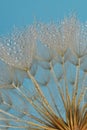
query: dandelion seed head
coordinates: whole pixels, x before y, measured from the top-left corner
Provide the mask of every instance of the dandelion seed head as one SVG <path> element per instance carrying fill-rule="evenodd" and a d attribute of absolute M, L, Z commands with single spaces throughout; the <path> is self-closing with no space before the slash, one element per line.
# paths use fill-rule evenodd
<path fill-rule="evenodd" d="M 12 36 L 2 39 L 1 38 L 0 49 L 0 57 L 6 64 L 4 65 L 0 64 L 1 68 L 0 69 L 0 79 L 2 78 L 4 83 L 9 83 L 9 81 L 12 81 L 12 85 L 14 89 L 8 89 L 0 88 L 0 115 L 1 117 L 0 128 L 16 129 L 33 130 L 86 130 L 87 128 L 87 69 L 87 63 L 86 48 L 87 44 L 86 39 L 86 25 L 82 24 L 77 20 L 75 16 L 68 18 L 66 18 L 62 21 L 58 25 L 53 23 L 49 24 L 41 24 L 37 27 L 32 26 L 20 32 L 15 32 L 10 35 Z M 25 78 L 25 82 L 22 82 L 19 86 L 18 84 Z M 34 54 L 37 54 L 34 60 Z M 38 47 L 40 43 L 42 47 Z M 36 49 L 37 49 L 37 53 L 34 53 Z M 10 70 L 11 67 L 15 71 Z M 26 67 L 29 70 L 25 71 Z M 35 45 L 38 41 L 37 46 Z"/>

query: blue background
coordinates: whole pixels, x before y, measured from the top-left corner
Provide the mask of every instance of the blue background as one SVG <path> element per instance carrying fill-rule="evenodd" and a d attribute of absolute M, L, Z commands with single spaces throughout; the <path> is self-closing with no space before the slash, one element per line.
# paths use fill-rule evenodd
<path fill-rule="evenodd" d="M 71 13 L 76 13 L 77 17 L 82 21 L 86 21 L 87 19 L 87 0 L 0 0 L 0 35 L 3 34 L 5 34 L 11 31 L 14 26 L 21 27 L 23 27 L 32 23 L 36 20 L 37 21 L 47 22 L 52 21 L 57 21 L 62 19 L 66 16 L 73 14 Z"/>
<path fill-rule="evenodd" d="M 39 22 L 39 21 L 43 22 L 48 23 L 51 21 L 59 21 L 65 17 L 66 16 L 72 15 L 74 13 L 76 14 L 79 20 L 83 22 L 87 20 L 87 0 L 0 0 L 0 35 L 6 34 L 10 32 L 13 28 L 15 26 L 19 27 L 23 27 L 27 25 L 31 24 L 36 21 Z"/>

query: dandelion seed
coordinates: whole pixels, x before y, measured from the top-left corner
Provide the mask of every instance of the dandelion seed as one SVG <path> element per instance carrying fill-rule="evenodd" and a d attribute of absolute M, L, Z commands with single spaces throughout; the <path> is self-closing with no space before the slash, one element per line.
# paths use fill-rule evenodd
<path fill-rule="evenodd" d="M 1 38 L 0 49 L 0 56 L 6 63 L 18 68 L 23 70 L 27 68 L 28 69 L 31 65 L 33 60 L 34 52 L 35 54 L 36 43 L 36 39 L 37 35 L 34 27 L 32 25 L 31 27 L 26 29 L 22 32 L 16 33 L 18 34 L 14 33 L 12 34 L 10 38 L 9 37 L 2 39 Z"/>
<path fill-rule="evenodd" d="M 13 88 L 12 85 L 12 83 L 16 83 L 14 84 L 21 86 L 25 77 L 27 77 L 27 75 L 22 71 L 18 70 L 15 68 L 9 65 L 2 61 L 0 61 L 0 88 L 4 88 L 2 89 L 7 88 Z"/>
<path fill-rule="evenodd" d="M 65 55 L 63 54 L 67 51 L 68 47 L 68 44 L 72 44 L 70 43 L 73 42 L 72 35 L 74 35 L 74 31 L 75 27 L 71 27 L 74 26 L 74 18 L 73 20 L 71 19 L 66 19 L 59 25 L 53 24 L 47 25 L 41 24 L 40 26 L 39 37 L 41 42 L 45 44 L 43 45 L 46 45 L 53 50 L 54 49 L 58 54 L 63 55 Z"/>

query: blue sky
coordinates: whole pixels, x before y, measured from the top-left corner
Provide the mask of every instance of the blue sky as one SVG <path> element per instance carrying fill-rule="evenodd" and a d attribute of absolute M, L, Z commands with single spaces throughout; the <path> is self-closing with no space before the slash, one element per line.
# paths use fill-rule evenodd
<path fill-rule="evenodd" d="M 0 0 L 0 35 L 5 34 L 10 32 L 14 26 L 21 27 L 28 25 L 34 22 L 36 18 L 36 21 L 48 22 L 53 21 L 57 21 L 63 19 L 64 16 L 67 16 L 73 13 L 73 12 L 77 14 L 78 18 L 82 21 L 86 21 L 87 19 L 87 0 Z"/>

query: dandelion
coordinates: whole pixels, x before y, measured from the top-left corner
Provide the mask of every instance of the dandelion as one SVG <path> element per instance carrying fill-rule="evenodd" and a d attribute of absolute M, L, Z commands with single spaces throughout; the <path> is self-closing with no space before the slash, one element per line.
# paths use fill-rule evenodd
<path fill-rule="evenodd" d="M 6 44 L 1 41 L 0 46 L 0 54 L 1 60 L 4 60 L 6 68 L 5 66 L 2 70 L 6 73 L 8 72 L 8 77 L 5 78 L 0 71 L 1 76 L 4 80 L 4 82 L 8 83 L 8 79 L 12 79 L 12 76 L 9 75 L 13 73 L 11 71 L 7 71 L 7 66 L 14 67 L 17 74 L 18 74 L 20 70 L 20 74 L 25 72 L 27 75 L 24 82 L 20 86 L 16 83 L 12 81 L 12 87 L 15 89 L 4 89 L 4 87 L 0 88 L 0 129 L 17 130 L 21 129 L 28 130 L 86 130 L 87 128 L 87 69 L 87 58 L 86 54 L 87 52 L 86 29 L 86 25 L 81 24 L 74 16 L 70 18 L 65 18 L 59 25 L 55 24 L 48 24 L 50 25 L 42 24 L 36 26 L 36 28 L 29 28 L 29 30 L 19 34 L 17 33 L 16 37 L 12 37 L 12 43 L 8 47 L 7 43 L 8 40 L 4 39 Z M 36 49 L 37 53 L 34 53 Z M 19 77 L 22 78 L 17 75 L 17 79 Z M 15 41 L 17 44 L 14 45 Z M 35 45 L 37 41 L 37 46 Z M 13 50 L 15 46 L 15 51 Z M 17 61 L 15 60 L 17 56 Z M 13 81 L 15 79 L 13 76 Z"/>

